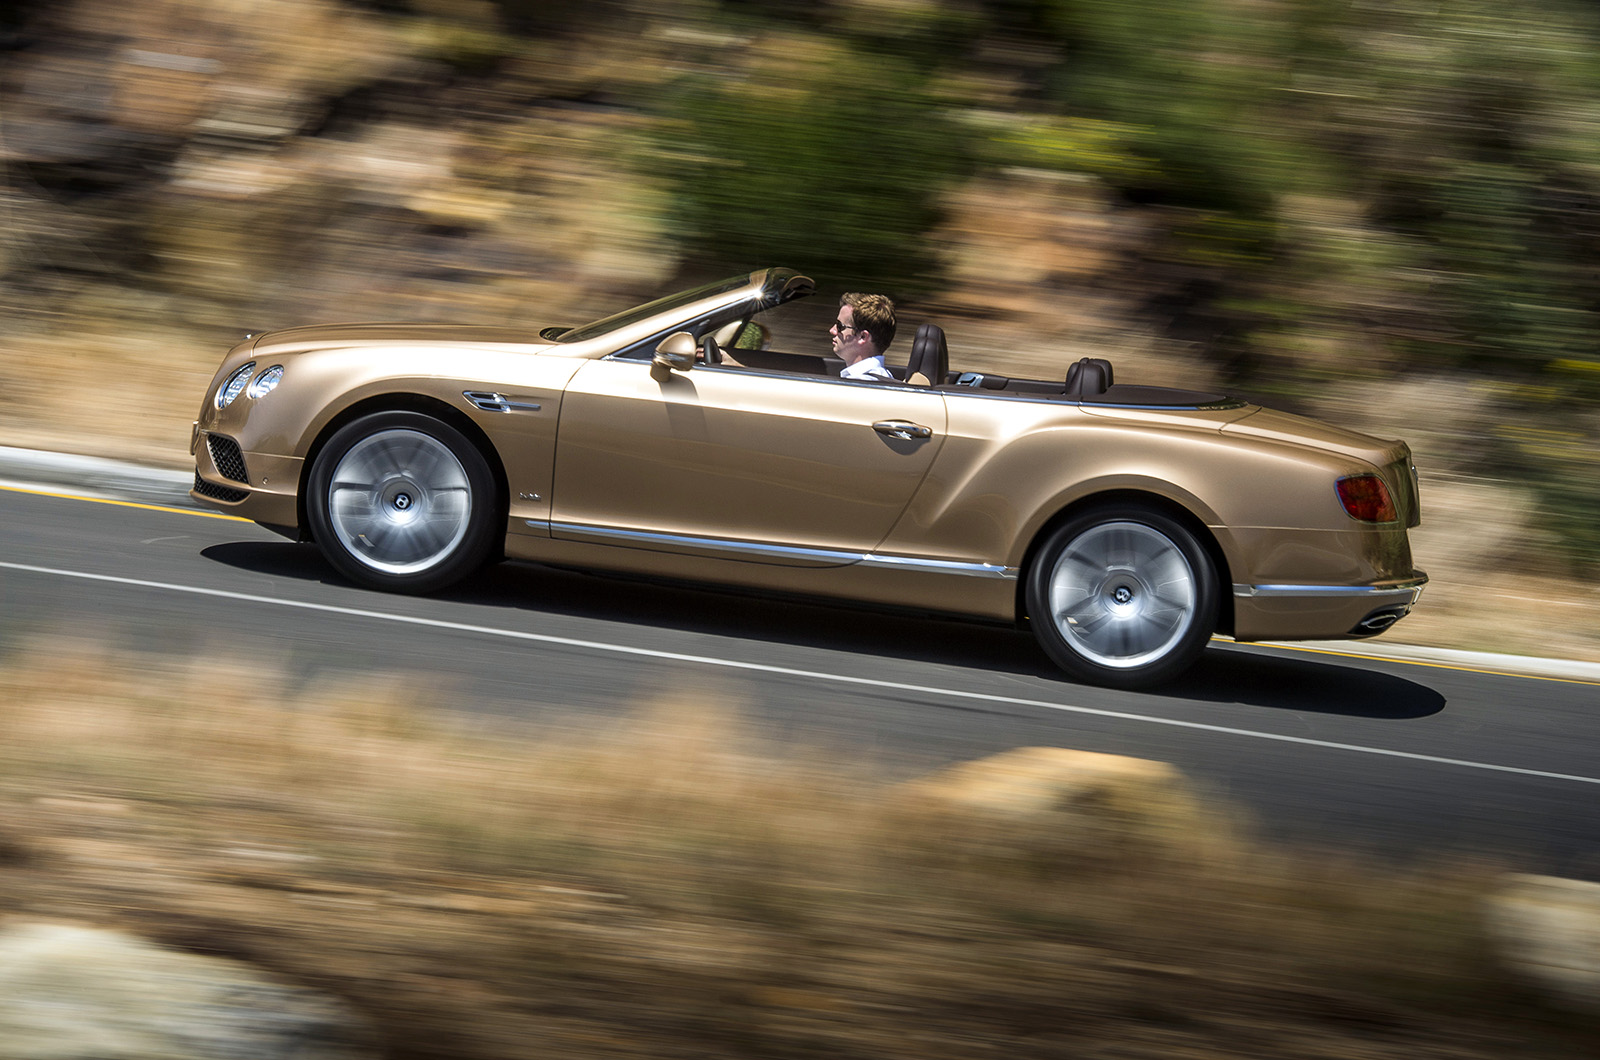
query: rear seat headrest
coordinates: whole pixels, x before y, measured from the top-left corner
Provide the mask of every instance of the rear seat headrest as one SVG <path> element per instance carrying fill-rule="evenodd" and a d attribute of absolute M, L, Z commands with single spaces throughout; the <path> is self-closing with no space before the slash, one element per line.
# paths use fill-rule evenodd
<path fill-rule="evenodd" d="M 920 386 L 941 385 L 945 383 L 948 370 L 948 349 L 945 335 L 941 327 L 926 322 L 917 328 L 906 376 L 906 381 Z"/>
<path fill-rule="evenodd" d="M 1065 383 L 1065 391 L 1068 396 L 1079 397 L 1094 397 L 1105 393 L 1113 384 L 1113 369 L 1108 359 L 1084 357 L 1069 367 Z"/>

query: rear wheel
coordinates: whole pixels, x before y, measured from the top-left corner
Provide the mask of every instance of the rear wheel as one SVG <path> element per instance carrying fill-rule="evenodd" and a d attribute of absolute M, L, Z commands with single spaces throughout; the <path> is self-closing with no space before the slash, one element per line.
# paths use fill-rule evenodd
<path fill-rule="evenodd" d="M 479 569 L 492 552 L 496 506 L 494 478 L 484 456 L 460 431 L 431 416 L 409 412 L 386 412 L 367 415 L 338 430 L 314 462 L 308 486 L 307 515 L 318 546 L 331 564 L 350 579 L 373 588 L 410 593 L 434 592 Z"/>
<path fill-rule="evenodd" d="M 1147 687 L 1178 675 L 1199 657 L 1215 628 L 1219 593 L 1217 571 L 1203 546 L 1187 527 L 1159 511 L 1139 505 L 1099 508 L 1070 519 L 1047 537 L 1027 575 L 1026 598 L 1031 625 L 1045 652 L 1070 675 L 1087 682 L 1121 688 Z"/>

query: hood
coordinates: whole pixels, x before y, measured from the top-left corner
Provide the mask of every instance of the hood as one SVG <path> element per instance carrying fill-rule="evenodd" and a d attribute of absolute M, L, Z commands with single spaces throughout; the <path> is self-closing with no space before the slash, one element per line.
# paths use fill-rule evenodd
<path fill-rule="evenodd" d="M 1379 439 L 1362 433 L 1341 428 L 1322 421 L 1267 408 L 1261 408 L 1221 428 L 1224 435 L 1242 435 L 1314 448 L 1359 460 L 1381 468 L 1410 454 L 1404 441 Z"/>
<path fill-rule="evenodd" d="M 268 332 L 255 339 L 255 353 L 290 353 L 321 348 L 388 345 L 512 345 L 521 347 L 547 348 L 551 343 L 540 339 L 531 329 L 469 325 L 383 323 L 355 323 L 303 326 Z"/>

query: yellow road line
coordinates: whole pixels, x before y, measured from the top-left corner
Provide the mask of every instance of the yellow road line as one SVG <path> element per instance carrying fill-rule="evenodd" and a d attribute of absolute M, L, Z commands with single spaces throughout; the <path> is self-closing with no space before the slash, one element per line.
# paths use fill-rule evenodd
<path fill-rule="evenodd" d="M 0 490 L 61 499 L 65 499 L 127 507 L 209 518 L 246 522 L 250 520 L 217 512 L 209 512 L 166 506 L 123 501 L 111 499 L 14 486 L 0 486 Z"/>

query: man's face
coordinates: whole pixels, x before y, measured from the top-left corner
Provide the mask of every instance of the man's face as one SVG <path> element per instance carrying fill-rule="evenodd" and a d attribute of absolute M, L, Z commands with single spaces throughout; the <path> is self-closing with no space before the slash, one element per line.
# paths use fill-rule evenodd
<path fill-rule="evenodd" d="M 854 312 L 852 307 L 846 305 L 839 307 L 837 319 L 830 329 L 833 355 L 851 363 L 863 355 L 866 343 L 871 341 L 868 334 L 854 326 Z"/>

